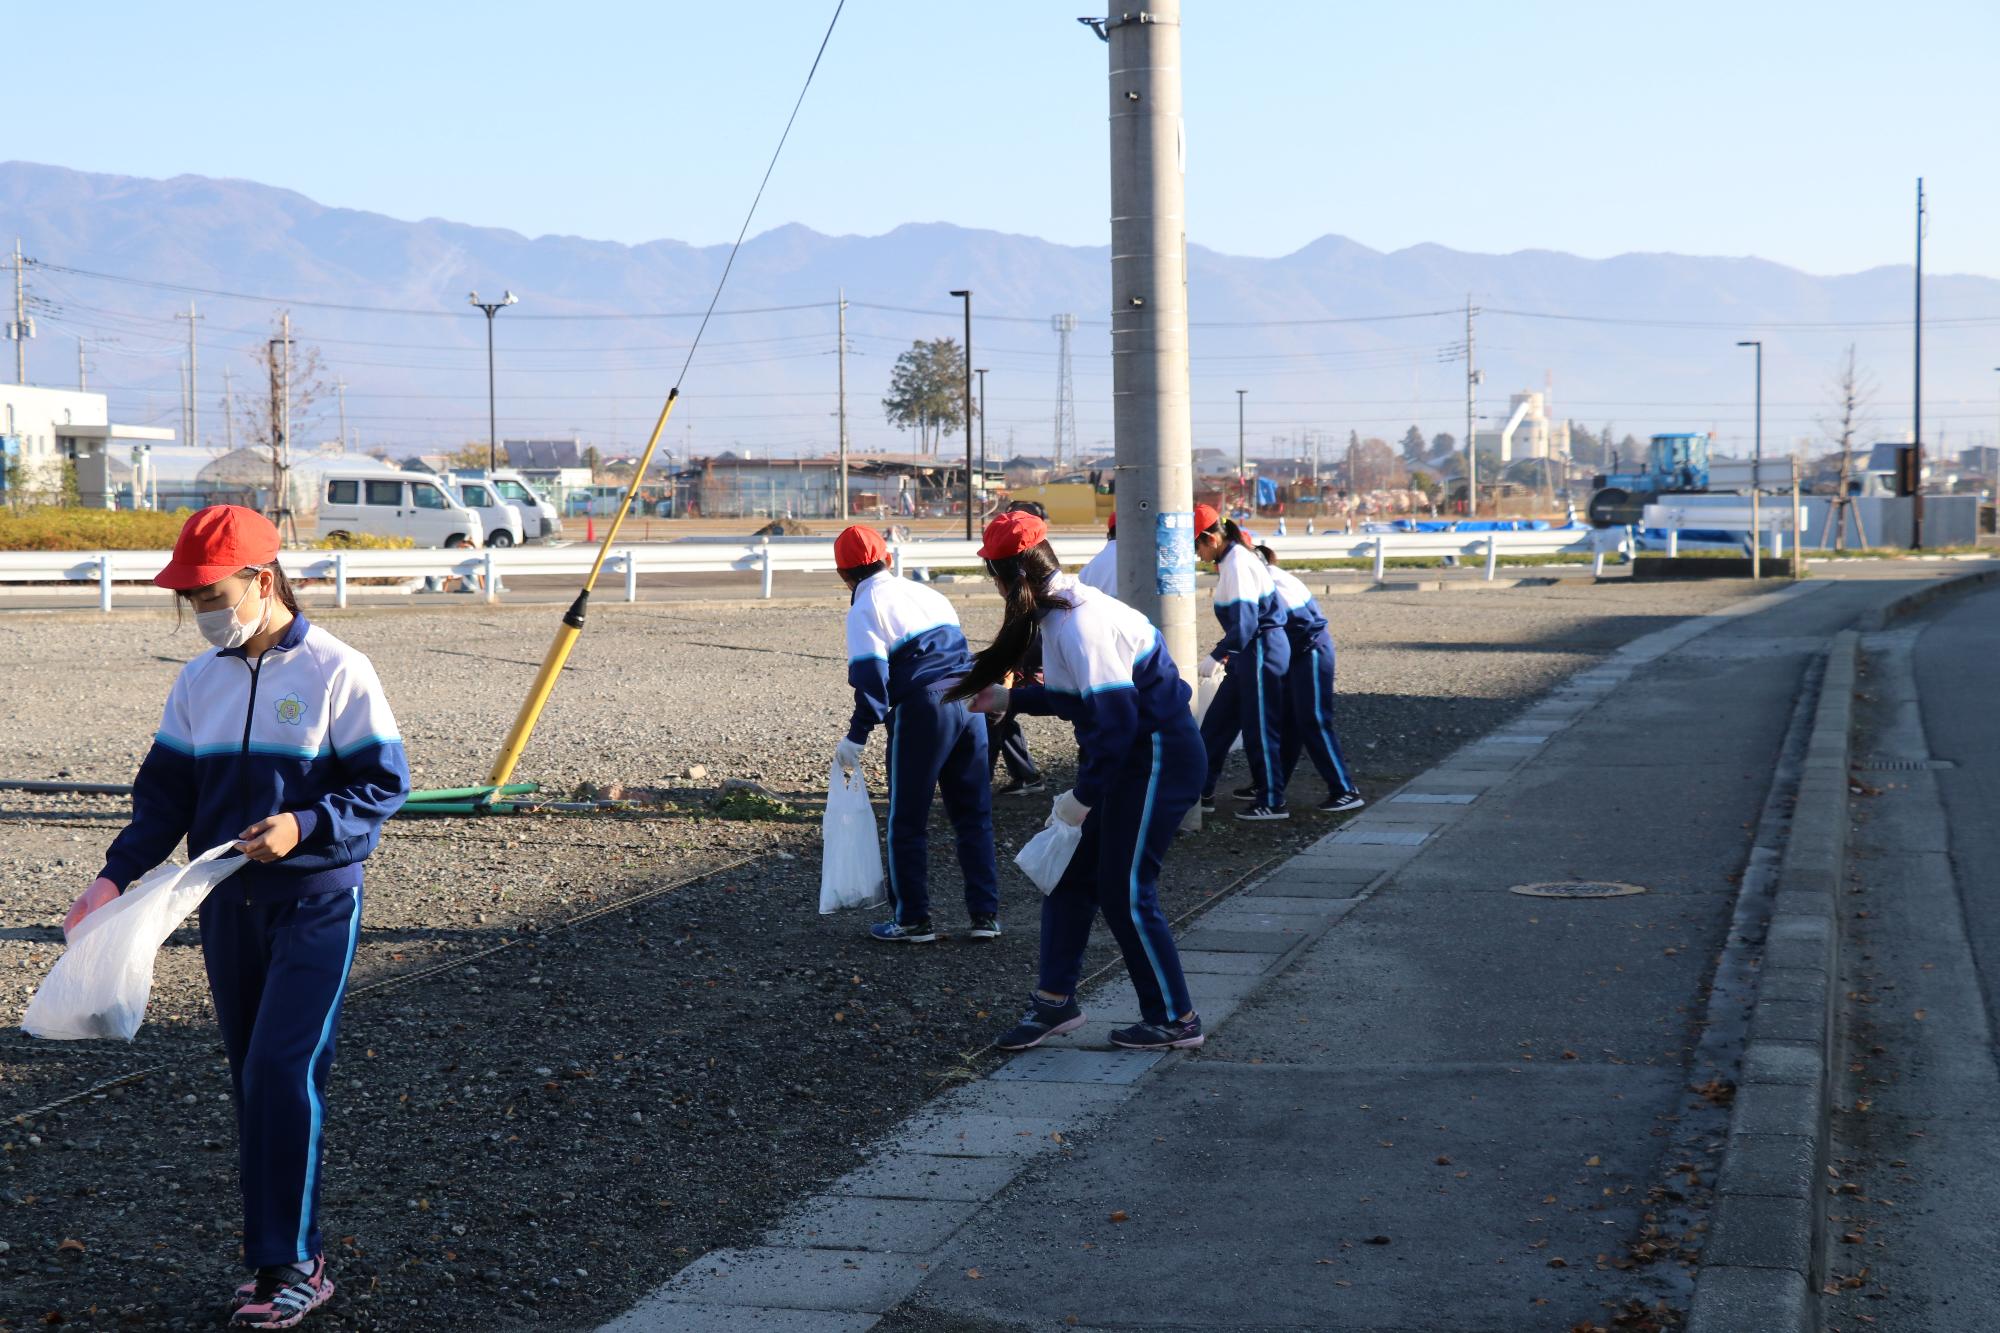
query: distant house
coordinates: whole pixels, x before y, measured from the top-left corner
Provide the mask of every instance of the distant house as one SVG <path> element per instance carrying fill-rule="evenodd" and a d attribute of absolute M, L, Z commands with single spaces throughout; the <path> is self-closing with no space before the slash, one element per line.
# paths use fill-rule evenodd
<path fill-rule="evenodd" d="M 561 440 L 502 440 L 501 444 L 506 466 L 519 473 L 534 487 L 555 499 L 559 506 L 563 504 L 562 497 L 573 491 L 586 490 L 594 484 L 591 470 L 584 460 L 584 446 L 578 439 Z"/>

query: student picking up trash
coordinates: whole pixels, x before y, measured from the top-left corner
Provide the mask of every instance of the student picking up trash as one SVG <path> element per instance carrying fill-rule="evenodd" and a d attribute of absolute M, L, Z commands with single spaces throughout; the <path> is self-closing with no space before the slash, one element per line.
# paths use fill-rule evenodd
<path fill-rule="evenodd" d="M 935 590 L 889 572 L 887 545 L 875 530 L 859 525 L 846 528 L 834 542 L 835 566 L 852 593 L 846 626 L 848 677 L 856 701 L 847 735 L 837 744 L 836 759 L 845 772 L 858 768 L 871 730 L 886 722 L 888 760 L 887 891 L 894 918 L 870 927 L 872 938 L 887 943 L 929 943 L 938 939 L 928 895 L 928 821 L 934 792 L 941 793 L 955 832 L 972 939 L 1000 937 L 986 721 L 945 695 L 971 665 L 969 651 L 952 602 Z"/>
<path fill-rule="evenodd" d="M 133 820 L 112 842 L 99 877 L 77 900 L 64 924 L 68 932 L 187 841 L 192 852 L 234 842 L 252 862 L 216 888 L 198 910 L 203 957 L 230 1071 L 237 1115 L 244 1261 L 255 1275 L 235 1290 L 231 1326 L 290 1328 L 331 1297 L 318 1216 L 327 1088 L 344 988 L 354 957 L 362 909 L 362 865 L 409 790 L 407 763 L 395 721 L 369 659 L 304 618 L 279 564 L 280 534 L 264 515 L 225 504 L 196 511 L 183 525 L 170 562 L 154 579 L 192 607 L 200 633 L 216 648 L 186 663 L 170 692 L 156 739 L 133 781 Z"/>
<path fill-rule="evenodd" d="M 1305 583 L 1279 565 L 1274 551 L 1260 544 L 1254 549 L 1264 561 L 1287 615 L 1285 624 L 1291 658 L 1285 679 L 1286 698 L 1285 719 L 1279 757 L 1280 772 L 1288 784 L 1302 750 L 1309 755 L 1328 788 L 1328 796 L 1316 809 L 1328 813 L 1352 813 L 1366 805 L 1345 759 L 1333 721 L 1335 694 L 1335 650 L 1326 618 Z M 1254 800 L 1258 794 L 1252 786 L 1236 791 L 1238 800 Z"/>
<path fill-rule="evenodd" d="M 1234 520 L 1221 519 L 1215 507 L 1199 503 L 1194 508 L 1195 554 L 1215 565 L 1218 575 L 1213 597 L 1213 609 L 1224 635 L 1199 668 L 1204 678 L 1222 672 L 1225 676 L 1202 721 L 1200 733 L 1206 746 L 1207 772 L 1200 799 L 1205 810 L 1214 810 L 1214 791 L 1237 733 L 1241 732 L 1254 792 L 1251 804 L 1234 815 L 1241 821 L 1289 820 L 1285 796 L 1286 777 L 1281 758 L 1286 673 L 1290 664 L 1290 644 L 1285 629 L 1286 613 L 1269 570 Z"/>
<path fill-rule="evenodd" d="M 1134 1049 L 1197 1047 L 1205 1040 L 1156 891 L 1162 861 L 1185 815 L 1198 798 L 1206 756 L 1190 713 L 1190 697 L 1155 627 L 1143 614 L 1063 573 L 1047 541 L 1047 525 L 1034 515 L 1008 513 L 987 524 L 980 554 L 1006 602 L 1001 630 L 947 697 L 971 697 L 979 711 L 1052 714 L 1072 723 L 1081 752 L 1075 786 L 1055 799 L 1053 817 L 1081 829 L 1081 839 L 1065 873 L 1043 900 L 1038 986 L 1021 1021 L 996 1042 L 1004 1050 L 1022 1050 L 1079 1027 L 1086 1021 L 1076 998 L 1093 917 L 1101 912 L 1116 938 L 1140 1002 L 1141 1021 L 1110 1033 L 1113 1044 Z M 1008 689 L 1001 683 L 1039 642 L 1045 683 Z"/>

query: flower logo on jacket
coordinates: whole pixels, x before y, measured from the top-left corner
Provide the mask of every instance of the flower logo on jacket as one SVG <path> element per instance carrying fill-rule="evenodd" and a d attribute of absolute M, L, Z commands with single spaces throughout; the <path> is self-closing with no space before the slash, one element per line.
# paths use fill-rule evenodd
<path fill-rule="evenodd" d="M 295 693 L 289 693 L 275 702 L 276 717 L 281 724 L 294 725 L 302 725 L 305 712 L 304 701 Z"/>

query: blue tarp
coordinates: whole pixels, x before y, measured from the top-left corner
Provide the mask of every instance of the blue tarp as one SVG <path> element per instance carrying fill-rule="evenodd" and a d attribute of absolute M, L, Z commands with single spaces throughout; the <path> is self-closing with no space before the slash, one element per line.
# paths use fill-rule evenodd
<path fill-rule="evenodd" d="M 1278 504 L 1278 486 L 1274 479 L 1262 477 L 1255 478 L 1256 502 L 1259 507 L 1272 506 Z"/>

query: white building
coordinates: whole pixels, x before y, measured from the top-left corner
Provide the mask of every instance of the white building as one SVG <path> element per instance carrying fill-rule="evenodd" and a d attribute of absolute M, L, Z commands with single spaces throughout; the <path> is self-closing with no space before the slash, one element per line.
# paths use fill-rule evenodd
<path fill-rule="evenodd" d="M 76 463 L 79 499 L 87 507 L 102 507 L 115 502 L 114 470 L 146 475 L 145 459 L 153 444 L 174 441 L 174 430 L 110 423 L 107 397 L 101 393 L 20 385 L 0 386 L 0 487 L 55 497 L 61 490 L 63 463 Z"/>
<path fill-rule="evenodd" d="M 1483 451 L 1497 451 L 1502 463 L 1531 458 L 1568 458 L 1570 450 L 1568 421 L 1553 422 L 1549 421 L 1547 396 L 1542 391 L 1528 391 L 1511 395 L 1509 413 L 1501 429 L 1475 431 L 1476 446 Z"/>

